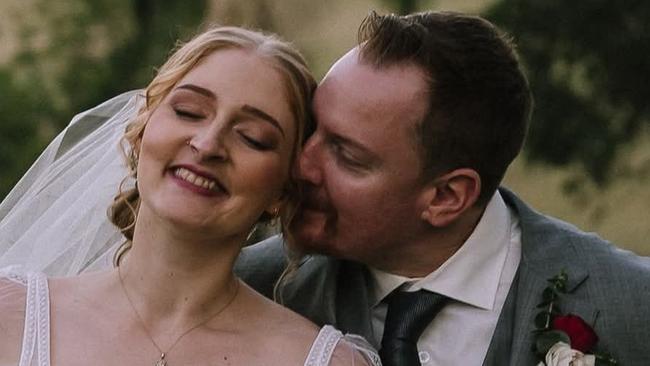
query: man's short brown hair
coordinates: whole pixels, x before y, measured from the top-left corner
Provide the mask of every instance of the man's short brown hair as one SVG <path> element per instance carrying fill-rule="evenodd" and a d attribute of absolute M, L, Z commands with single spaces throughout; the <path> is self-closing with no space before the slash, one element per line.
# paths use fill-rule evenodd
<path fill-rule="evenodd" d="M 472 168 L 481 176 L 482 190 L 478 200 L 479 204 L 486 204 L 497 188 L 508 166 L 521 150 L 529 122 L 532 105 L 532 99 L 527 81 L 520 67 L 516 53 L 509 39 L 491 23 L 479 17 L 449 12 L 424 12 L 405 16 L 389 15 L 380 16 L 373 12 L 362 23 L 359 29 L 359 41 L 362 60 L 379 68 L 405 62 L 415 64 L 428 75 L 429 95 L 428 111 L 415 132 L 421 151 L 425 178 L 430 179 L 458 168 Z"/>

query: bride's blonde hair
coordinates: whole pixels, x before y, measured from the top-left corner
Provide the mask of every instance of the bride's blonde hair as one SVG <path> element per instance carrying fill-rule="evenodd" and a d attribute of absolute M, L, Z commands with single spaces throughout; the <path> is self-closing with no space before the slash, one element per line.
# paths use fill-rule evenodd
<path fill-rule="evenodd" d="M 119 187 L 119 191 L 109 209 L 109 218 L 120 230 L 126 239 L 114 255 L 113 264 L 118 266 L 123 256 L 131 247 L 140 200 L 136 177 L 139 142 L 152 113 L 178 82 L 204 58 L 218 50 L 231 49 L 243 49 L 252 51 L 264 58 L 281 73 L 284 82 L 284 86 L 288 95 L 290 108 L 297 125 L 297 134 L 291 157 L 292 167 L 299 153 L 306 134 L 314 127 L 309 106 L 316 83 L 300 53 L 290 44 L 273 35 L 236 27 L 213 27 L 196 36 L 188 42 L 177 46 L 170 57 L 160 68 L 152 81 L 144 91 L 145 102 L 132 121 L 128 123 L 121 144 L 129 170 L 129 174 Z M 297 183 L 291 176 L 285 187 L 284 203 L 277 216 L 286 242 L 293 242 L 288 228 L 295 213 L 298 189 Z M 128 178 L 135 178 L 136 184 L 133 188 L 124 189 L 124 184 Z M 260 222 L 268 221 L 274 217 L 265 212 L 260 218 Z"/>

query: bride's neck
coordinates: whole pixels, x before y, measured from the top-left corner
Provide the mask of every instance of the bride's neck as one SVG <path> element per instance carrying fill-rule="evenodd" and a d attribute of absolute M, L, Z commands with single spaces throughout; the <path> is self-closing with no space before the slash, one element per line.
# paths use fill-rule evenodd
<path fill-rule="evenodd" d="M 186 234 L 152 220 L 139 219 L 134 231 L 133 246 L 126 255 L 120 269 L 124 286 L 145 313 L 149 313 L 156 317 L 185 317 L 189 319 L 199 317 L 204 313 L 208 313 L 224 299 L 232 293 L 235 280 L 232 269 L 244 238 L 206 238 L 191 232 Z"/>

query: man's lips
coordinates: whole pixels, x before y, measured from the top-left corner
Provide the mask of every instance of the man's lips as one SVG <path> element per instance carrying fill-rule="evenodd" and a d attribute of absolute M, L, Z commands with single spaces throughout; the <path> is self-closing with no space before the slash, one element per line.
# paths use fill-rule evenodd
<path fill-rule="evenodd" d="M 331 205 L 329 203 L 328 197 L 326 191 L 321 187 L 317 187 L 310 184 L 304 181 L 301 188 L 300 197 L 300 201 L 301 201 L 299 209 L 311 210 L 316 211 L 328 211 L 332 209 Z"/>
<path fill-rule="evenodd" d="M 303 201 L 301 203 L 299 210 L 307 211 L 311 211 L 326 212 L 331 211 L 332 207 L 328 203 L 327 201 L 320 197 L 310 196 L 308 195 L 303 197 Z"/>

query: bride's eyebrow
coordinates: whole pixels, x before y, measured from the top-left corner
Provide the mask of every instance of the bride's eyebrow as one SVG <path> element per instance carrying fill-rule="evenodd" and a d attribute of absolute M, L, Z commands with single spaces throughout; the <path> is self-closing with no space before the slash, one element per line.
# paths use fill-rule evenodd
<path fill-rule="evenodd" d="M 267 113 L 251 105 L 246 104 L 242 106 L 242 110 L 246 113 L 254 116 L 269 123 L 279 130 L 283 137 L 285 137 L 284 131 L 277 120 Z"/>
<path fill-rule="evenodd" d="M 184 84 L 175 88 L 176 90 L 179 89 L 189 90 L 197 93 L 212 99 L 216 100 L 216 95 L 211 91 L 207 89 L 194 84 Z"/>

